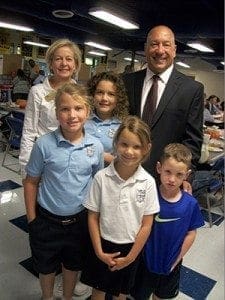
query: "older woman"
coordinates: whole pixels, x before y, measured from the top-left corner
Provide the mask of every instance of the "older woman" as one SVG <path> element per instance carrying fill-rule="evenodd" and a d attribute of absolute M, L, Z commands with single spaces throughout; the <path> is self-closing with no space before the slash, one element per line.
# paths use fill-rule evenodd
<path fill-rule="evenodd" d="M 32 148 L 35 141 L 38 137 L 57 128 L 58 124 L 55 114 L 55 105 L 54 100 L 57 89 L 63 84 L 74 80 L 74 76 L 76 76 L 80 69 L 81 63 L 81 54 L 78 46 L 68 39 L 58 39 L 48 49 L 46 53 L 46 61 L 51 72 L 50 76 L 46 78 L 42 84 L 38 84 L 32 87 L 29 92 L 25 115 L 23 133 L 21 142 L 19 159 L 21 168 L 22 177 L 25 178 L 26 173 L 25 171 L 25 167 L 29 159 Z"/>

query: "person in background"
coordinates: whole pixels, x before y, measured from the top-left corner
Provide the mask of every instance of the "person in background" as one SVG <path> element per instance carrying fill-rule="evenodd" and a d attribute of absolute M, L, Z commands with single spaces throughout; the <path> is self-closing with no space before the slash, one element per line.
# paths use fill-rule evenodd
<path fill-rule="evenodd" d="M 131 65 L 126 65 L 122 74 L 132 73 L 134 71 L 134 67 Z"/>
<path fill-rule="evenodd" d="M 53 300 L 54 281 L 56 272 L 62 265 L 63 283 L 63 300 L 71 300 L 76 282 L 77 271 L 82 269 L 86 256 L 87 249 L 90 247 L 88 243 L 89 239 L 87 221 L 87 213 L 82 204 L 89 189 L 90 184 L 95 173 L 103 167 L 103 147 L 97 139 L 84 132 L 83 126 L 89 114 L 90 110 L 86 89 L 74 83 L 67 83 L 57 90 L 55 99 L 56 115 L 60 125 L 56 130 L 38 138 L 34 146 L 28 163 L 26 167 L 27 174 L 24 184 L 24 193 L 29 231 L 30 244 L 33 258 L 34 268 L 39 274 L 43 300 Z"/>
<path fill-rule="evenodd" d="M 44 70 L 40 70 L 39 73 L 38 77 L 33 81 L 33 85 L 40 84 L 38 83 L 43 83 L 46 76 L 45 75 L 45 71 Z"/>
<path fill-rule="evenodd" d="M 182 183 L 188 176 L 190 172 L 191 160 L 192 155 L 189 149 L 184 145 L 177 143 L 172 143 L 166 146 L 159 162 L 157 162 L 157 171 L 160 176 L 159 194 L 160 212 L 155 216 L 151 233 L 144 248 L 142 259 L 138 269 L 135 285 L 132 292 L 132 296 L 137 300 L 148 300 L 153 293 L 153 300 L 164 299 L 170 299 L 174 298 L 178 295 L 179 291 L 180 272 L 183 258 L 190 249 L 196 237 L 196 229 L 204 225 L 203 218 L 197 200 L 191 195 L 181 189 Z"/>
<path fill-rule="evenodd" d="M 211 114 L 214 115 L 219 115 L 221 114 L 220 105 L 220 99 L 215 95 L 210 95 L 208 99 L 207 100 L 207 107 Z"/>
<path fill-rule="evenodd" d="M 222 101 L 220 105 L 221 109 L 221 110 L 224 114 L 224 101 Z"/>
<path fill-rule="evenodd" d="M 89 93 L 91 97 L 91 103 L 93 107 L 93 111 L 90 117 L 85 124 L 85 130 L 92 135 L 98 138 L 101 142 L 103 146 L 105 151 L 104 155 L 105 165 L 109 164 L 114 159 L 112 143 L 113 139 L 115 133 L 122 121 L 128 114 L 128 105 L 129 105 L 124 85 L 119 75 L 112 72 L 103 72 L 95 75 L 88 81 L 87 85 Z"/>
<path fill-rule="evenodd" d="M 17 99 L 22 99 L 27 100 L 28 95 L 30 88 L 29 80 L 28 79 L 25 75 L 22 69 L 18 69 L 16 75 L 13 79 L 12 83 L 13 87 L 12 92 L 12 101 L 15 102 L 16 102 Z"/>
<path fill-rule="evenodd" d="M 55 115 L 55 98 L 56 90 L 66 82 L 74 82 L 73 77 L 80 70 L 81 62 L 81 57 L 79 47 L 71 41 L 66 39 L 58 39 L 48 49 L 46 53 L 46 61 L 51 72 L 50 76 L 45 78 L 44 82 L 31 87 L 28 97 L 25 114 L 23 133 L 21 141 L 19 160 L 20 164 L 22 177 L 25 178 L 26 174 L 25 171 L 25 167 L 29 159 L 33 145 L 36 139 L 46 133 L 56 129 L 58 125 L 58 122 Z"/>
<path fill-rule="evenodd" d="M 35 79 L 38 77 L 40 69 L 39 65 L 36 63 L 35 62 L 33 59 L 30 59 L 28 62 L 30 68 L 29 73 L 29 77 L 31 85 L 33 85 Z"/>
<path fill-rule="evenodd" d="M 83 205 L 88 209 L 88 220 L 90 236 L 94 247 L 87 257 L 86 266 L 82 272 L 81 281 L 93 287 L 91 300 L 105 300 L 105 292 L 115 296 L 121 300 L 125 299 L 133 284 L 135 273 L 139 259 L 139 255 L 151 231 L 153 215 L 159 211 L 159 206 L 155 181 L 152 176 L 145 171 L 141 165 L 143 161 L 149 154 L 151 146 L 150 133 L 148 125 L 135 116 L 128 116 L 122 123 L 115 134 L 113 144 L 115 151 L 116 157 L 109 166 L 98 172 L 94 177 L 89 195 Z"/>
<path fill-rule="evenodd" d="M 124 74 L 123 78 L 126 88 L 130 105 L 130 113 L 143 117 L 145 111 L 145 102 L 153 81 L 153 75 L 158 75 L 158 87 L 156 109 L 151 121 L 149 125 L 151 129 L 152 147 L 150 158 L 144 164 L 145 169 L 157 178 L 156 164 L 160 157 L 165 146 L 170 143 L 175 142 L 182 143 L 191 149 L 193 169 L 197 166 L 201 153 L 201 148 L 203 137 L 203 95 L 204 89 L 202 84 L 177 71 L 174 66 L 174 61 L 176 54 L 176 47 L 174 34 L 170 28 L 161 24 L 151 29 L 148 33 L 145 48 L 145 53 L 148 65 L 147 69 L 142 70 L 134 73 Z"/>
<path fill-rule="evenodd" d="M 207 122 L 211 122 L 212 124 L 215 120 L 213 116 L 210 112 L 208 108 L 208 103 L 207 99 L 204 99 L 204 117 L 203 115 L 204 124 Z"/>

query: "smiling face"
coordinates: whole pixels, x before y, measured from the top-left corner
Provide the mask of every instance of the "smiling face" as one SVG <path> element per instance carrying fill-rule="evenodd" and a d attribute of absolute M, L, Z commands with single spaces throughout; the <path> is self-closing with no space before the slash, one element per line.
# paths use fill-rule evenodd
<path fill-rule="evenodd" d="M 79 140 L 83 135 L 83 126 L 89 115 L 89 110 L 84 100 L 83 102 L 82 99 L 74 99 L 70 94 L 66 93 L 62 93 L 59 103 L 57 106 L 56 111 L 56 115 L 58 120 L 60 124 L 61 130 L 64 137 L 72 142 L 79 141 Z"/>
<path fill-rule="evenodd" d="M 171 157 L 169 158 L 164 160 L 162 164 L 159 161 L 157 164 L 157 171 L 160 175 L 160 179 L 162 187 L 163 187 L 163 191 L 169 194 L 175 194 L 180 191 L 180 186 L 181 186 L 183 182 L 188 176 L 190 172 L 186 164 L 182 162 L 178 162 L 178 161 Z"/>
<path fill-rule="evenodd" d="M 55 50 L 52 61 L 50 67 L 54 75 L 54 76 L 63 81 L 68 80 L 72 77 L 74 72 L 75 72 L 77 66 L 76 65 L 73 52 L 70 47 L 66 46 L 64 46 Z"/>
<path fill-rule="evenodd" d="M 147 45 L 146 43 L 145 53 L 148 64 L 149 69 L 154 73 L 157 74 L 164 72 L 170 66 L 173 64 L 175 56 L 176 56 L 176 48 L 174 36 L 173 32 L 167 27 L 165 26 L 157 26 L 150 31 L 147 38 Z"/>
<path fill-rule="evenodd" d="M 110 118 L 113 116 L 113 111 L 115 108 L 117 104 L 116 88 L 114 83 L 110 81 L 106 80 L 101 80 L 98 84 L 95 91 L 94 98 L 94 106 L 96 110 L 98 116 L 103 120 Z"/>
<path fill-rule="evenodd" d="M 144 148 L 141 142 L 139 137 L 125 128 L 125 129 L 122 130 L 120 135 L 116 144 L 116 154 L 119 162 L 126 167 L 136 168 L 142 161 L 146 154 L 149 150 L 150 145 L 148 145 L 147 149 Z"/>

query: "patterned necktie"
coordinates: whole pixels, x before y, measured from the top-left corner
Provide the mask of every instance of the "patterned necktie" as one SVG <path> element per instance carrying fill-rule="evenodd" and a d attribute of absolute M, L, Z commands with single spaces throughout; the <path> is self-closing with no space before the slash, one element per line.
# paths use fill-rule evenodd
<path fill-rule="evenodd" d="M 157 100 L 158 90 L 158 84 L 159 76 L 157 75 L 153 75 L 152 77 L 152 81 L 153 81 L 152 85 L 147 96 L 143 111 L 142 118 L 148 125 L 150 125 L 152 120 L 153 114 L 155 113 Z"/>

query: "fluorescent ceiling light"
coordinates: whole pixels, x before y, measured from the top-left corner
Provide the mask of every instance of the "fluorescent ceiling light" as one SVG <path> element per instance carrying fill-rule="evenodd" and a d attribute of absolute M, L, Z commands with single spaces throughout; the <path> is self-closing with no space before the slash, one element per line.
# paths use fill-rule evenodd
<path fill-rule="evenodd" d="M 47 48 L 49 47 L 49 45 L 41 43 L 29 41 L 25 41 L 22 43 L 26 44 L 40 47 Z"/>
<path fill-rule="evenodd" d="M 124 29 L 139 29 L 139 25 L 135 23 L 128 21 L 107 11 L 103 9 L 94 8 L 89 10 L 89 14 L 107 22 L 117 26 Z"/>
<path fill-rule="evenodd" d="M 0 27 L 4 28 L 17 30 L 22 31 L 31 32 L 29 31 L 34 31 L 34 29 L 24 26 L 17 25 L 3 22 L 0 22 Z"/>
<path fill-rule="evenodd" d="M 128 57 L 125 57 L 124 60 L 128 61 L 132 61 L 132 58 Z M 136 59 L 134 59 L 134 62 L 138 62 L 138 60 Z"/>
<path fill-rule="evenodd" d="M 210 53 L 216 52 L 211 48 L 206 46 L 198 42 L 191 42 L 187 43 L 188 46 L 192 48 L 196 49 L 202 52 L 212 52 Z"/>
<path fill-rule="evenodd" d="M 224 61 L 219 62 L 223 65 L 224 65 Z"/>
<path fill-rule="evenodd" d="M 191 67 L 187 64 L 182 62 L 176 62 L 176 64 L 185 68 L 189 68 Z"/>
<path fill-rule="evenodd" d="M 104 45 L 93 42 L 89 41 L 91 42 L 85 42 L 86 45 L 93 46 L 93 47 L 107 51 L 109 51 L 113 49 L 111 48 L 110 48 Z"/>
<path fill-rule="evenodd" d="M 94 51 L 89 51 L 88 53 L 93 55 L 100 56 L 106 56 L 106 54 L 100 52 Z"/>

